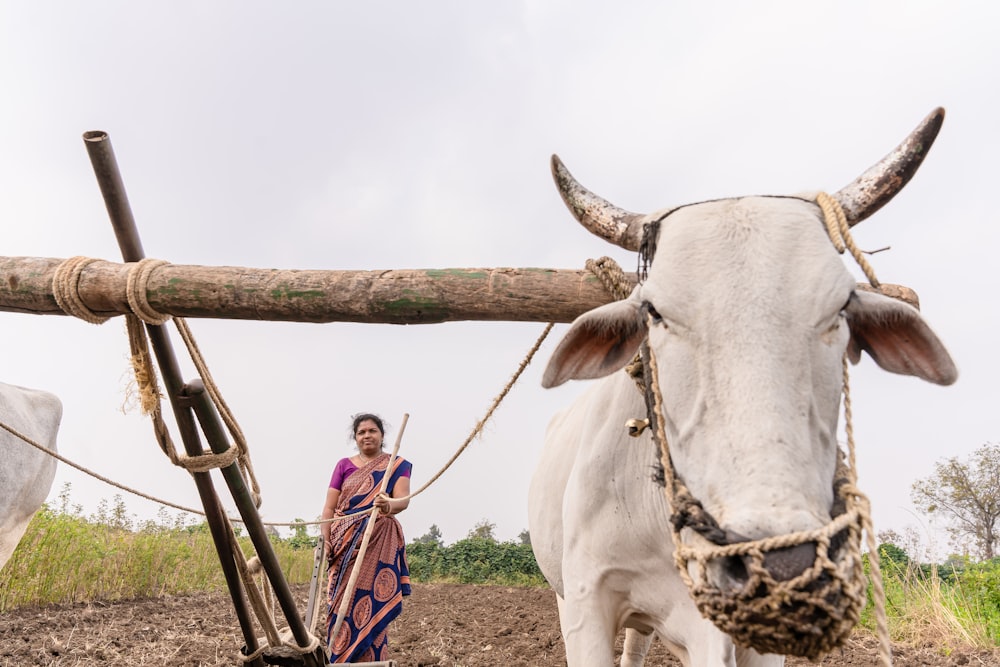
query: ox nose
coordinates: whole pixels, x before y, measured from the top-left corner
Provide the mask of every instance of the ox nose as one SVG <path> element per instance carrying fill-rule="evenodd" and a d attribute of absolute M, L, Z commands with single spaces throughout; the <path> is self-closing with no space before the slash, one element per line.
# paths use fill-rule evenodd
<path fill-rule="evenodd" d="M 817 551 L 815 542 L 808 542 L 793 546 L 774 550 L 765 554 L 764 561 L 764 567 L 776 581 L 787 581 L 800 575 L 805 571 L 813 566 L 816 558 Z"/>
<path fill-rule="evenodd" d="M 812 567 L 815 561 L 817 552 L 816 544 L 811 542 L 769 551 L 764 554 L 763 565 L 772 578 L 778 582 L 784 582 L 799 576 Z M 749 582 L 750 574 L 745 556 L 729 556 L 717 560 L 729 589 L 740 590 Z"/>

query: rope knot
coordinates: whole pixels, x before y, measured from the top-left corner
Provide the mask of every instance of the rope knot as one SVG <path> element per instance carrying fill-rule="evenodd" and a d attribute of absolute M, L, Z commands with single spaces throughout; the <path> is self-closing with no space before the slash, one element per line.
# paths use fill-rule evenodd
<path fill-rule="evenodd" d="M 604 256 L 598 259 L 587 259 L 585 263 L 586 268 L 597 277 L 612 296 L 617 300 L 625 299 L 631 292 L 632 287 L 624 272 L 614 259 Z"/>

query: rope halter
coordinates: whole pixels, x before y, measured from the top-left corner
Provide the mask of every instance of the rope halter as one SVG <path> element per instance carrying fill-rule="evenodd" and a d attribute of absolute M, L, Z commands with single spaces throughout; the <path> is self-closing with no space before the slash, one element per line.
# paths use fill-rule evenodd
<path fill-rule="evenodd" d="M 864 607 L 867 580 L 861 556 L 861 538 L 866 533 L 869 552 L 876 555 L 869 500 L 858 488 L 846 355 L 843 361 L 843 393 L 848 452 L 840 451 L 833 484 L 834 502 L 829 523 L 817 529 L 753 540 L 735 541 L 715 521 L 675 473 L 664 428 L 664 410 L 656 358 L 648 344 L 642 344 L 643 383 L 639 383 L 646 399 L 648 423 L 659 449 L 667 500 L 672 510 L 671 523 L 676 567 L 699 611 L 739 645 L 759 652 L 801 656 L 816 661 L 846 642 Z M 854 244 L 838 202 L 822 192 L 816 199 L 824 214 L 830 238 L 839 252 L 849 251 L 858 261 L 873 286 L 879 286 L 873 271 Z M 879 660 L 882 666 L 892 665 L 888 633 L 885 623 L 884 594 L 876 556 L 870 559 L 880 647 Z M 720 588 L 709 575 L 715 568 L 745 568 L 745 584 Z M 776 574 L 775 555 L 792 551 L 803 561 L 812 554 L 812 565 Z M 681 535 L 686 528 L 704 537 L 685 543 Z M 647 326 L 654 326 L 647 312 Z M 642 431 L 634 423 L 628 428 Z"/>

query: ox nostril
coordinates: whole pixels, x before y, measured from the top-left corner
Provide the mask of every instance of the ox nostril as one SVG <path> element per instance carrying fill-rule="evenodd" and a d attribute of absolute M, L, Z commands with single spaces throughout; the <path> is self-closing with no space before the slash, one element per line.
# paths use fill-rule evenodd
<path fill-rule="evenodd" d="M 749 573 L 744 560 L 742 556 L 729 556 L 722 559 L 722 569 L 727 578 L 731 581 L 735 588 L 741 588 L 746 584 L 749 579 Z"/>
<path fill-rule="evenodd" d="M 778 549 L 768 552 L 764 558 L 764 567 L 776 581 L 786 581 L 800 575 L 814 564 L 816 557 L 816 543 L 809 542 L 790 547 Z"/>

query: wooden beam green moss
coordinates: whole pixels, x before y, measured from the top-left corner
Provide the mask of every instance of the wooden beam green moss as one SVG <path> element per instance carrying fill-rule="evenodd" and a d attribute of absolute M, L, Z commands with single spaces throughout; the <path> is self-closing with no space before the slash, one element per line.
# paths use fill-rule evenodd
<path fill-rule="evenodd" d="M 271 297 L 276 300 L 289 299 L 317 299 L 326 297 L 326 292 L 322 290 L 291 290 L 286 287 L 272 289 L 270 293 Z"/>
<path fill-rule="evenodd" d="M 488 279 L 490 274 L 485 271 L 471 271 L 464 269 L 433 269 L 425 271 L 425 276 L 432 278 L 439 278 L 454 277 L 473 280 L 484 280 Z"/>

